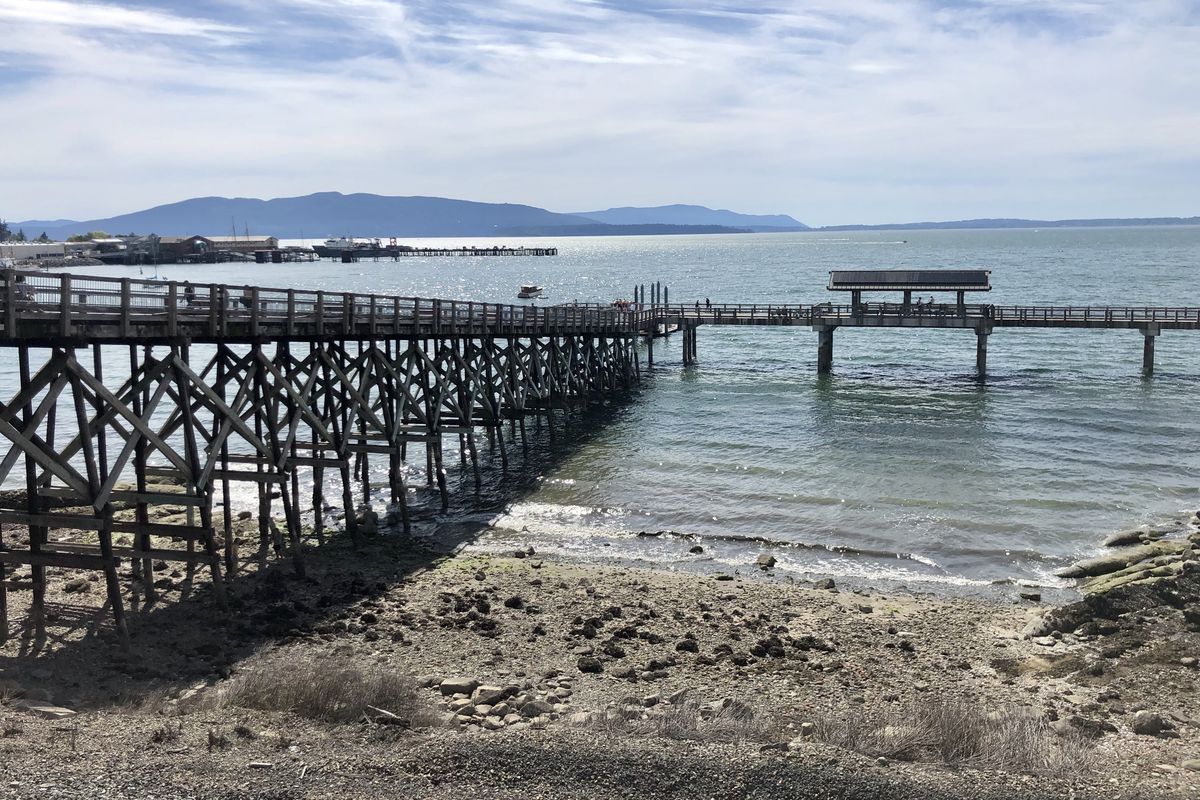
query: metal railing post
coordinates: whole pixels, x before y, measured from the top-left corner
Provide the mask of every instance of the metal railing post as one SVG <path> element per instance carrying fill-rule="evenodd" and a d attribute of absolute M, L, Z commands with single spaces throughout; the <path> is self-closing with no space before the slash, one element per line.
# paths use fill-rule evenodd
<path fill-rule="evenodd" d="M 70 336 L 71 332 L 71 304 L 70 300 L 71 284 L 71 276 L 63 273 L 60 277 L 60 296 L 59 300 L 61 317 L 60 322 L 60 333 L 64 336 Z"/>
<path fill-rule="evenodd" d="M 5 309 L 4 324 L 6 337 L 14 338 L 16 334 L 17 320 L 17 304 L 15 282 L 16 272 L 11 269 L 4 269 L 5 281 Z"/>
<path fill-rule="evenodd" d="M 166 301 L 167 321 L 167 335 L 174 338 L 177 334 L 177 313 L 178 309 L 177 304 L 178 299 L 177 292 L 177 284 L 172 280 L 168 285 L 168 289 Z"/>
<path fill-rule="evenodd" d="M 210 335 L 215 336 L 220 332 L 220 305 L 221 297 L 218 285 L 211 283 L 208 287 L 209 317 L 209 331 Z"/>

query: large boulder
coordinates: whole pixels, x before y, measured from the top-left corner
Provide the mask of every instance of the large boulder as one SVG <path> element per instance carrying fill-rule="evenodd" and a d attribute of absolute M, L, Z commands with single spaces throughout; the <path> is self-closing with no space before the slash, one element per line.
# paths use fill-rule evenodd
<path fill-rule="evenodd" d="M 508 687 L 493 685 L 480 685 L 474 691 L 472 698 L 477 705 L 481 704 L 493 706 L 516 693 L 516 687 Z"/>
<path fill-rule="evenodd" d="M 446 677 L 439 684 L 439 689 L 443 696 L 448 696 L 458 694 L 464 694 L 468 695 L 472 694 L 479 685 L 479 681 L 473 678 L 461 677 Z"/>
<path fill-rule="evenodd" d="M 549 703 L 543 700 L 536 700 L 536 699 L 525 703 L 520 710 L 520 715 L 527 719 L 549 714 L 553 712 L 553 706 Z"/>
<path fill-rule="evenodd" d="M 1135 734 L 1147 736 L 1157 736 L 1170 735 L 1174 730 L 1174 725 L 1160 714 L 1146 710 L 1135 712 L 1131 728 Z"/>
<path fill-rule="evenodd" d="M 1116 552 L 1081 561 L 1056 572 L 1059 577 L 1070 578 L 1092 577 L 1119 571 L 1138 563 L 1164 555 L 1178 555 L 1188 548 L 1188 540 L 1166 540 L 1120 550 Z"/>

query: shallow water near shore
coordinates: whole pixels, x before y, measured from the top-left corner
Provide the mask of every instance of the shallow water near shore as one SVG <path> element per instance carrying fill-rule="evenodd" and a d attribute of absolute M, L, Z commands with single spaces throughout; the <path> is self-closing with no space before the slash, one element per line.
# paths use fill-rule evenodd
<path fill-rule="evenodd" d="M 816 377 L 816 335 L 806 328 L 704 328 L 699 331 L 699 364 L 682 368 L 677 337 L 655 347 L 656 362 L 634 398 L 608 407 L 552 444 L 543 430 L 508 477 L 486 466 L 484 491 L 475 499 L 469 477 L 451 473 L 456 492 L 450 516 L 440 516 L 435 500 L 417 491 L 421 529 L 487 530 L 474 546 L 501 549 L 524 545 L 564 557 L 672 564 L 684 561 L 752 569 L 755 556 L 769 548 L 784 571 L 941 586 L 984 586 L 1007 579 L 1054 586 L 1053 569 L 1096 550 L 1104 536 L 1117 529 L 1170 520 L 1200 508 L 1200 425 L 1195 400 L 1200 373 L 1200 334 L 1168 331 L 1158 339 L 1156 376 L 1140 377 L 1141 336 L 1133 331 L 998 330 L 990 340 L 988 381 L 974 379 L 974 337 L 961 331 L 838 330 L 833 376 Z M 536 241 L 560 249 L 553 258 L 435 258 L 380 262 L 162 267 L 166 278 L 511 302 L 523 282 L 546 286 L 547 302 L 596 302 L 631 296 L 634 283 L 663 280 L 673 302 L 822 302 L 830 268 L 991 268 L 994 289 L 987 302 L 1074 305 L 1200 305 L 1200 228 L 764 234 L 739 236 L 574 238 Z M 16 362 L 4 352 L 0 378 L 11 396 Z M 102 274 L 137 274 L 137 268 L 106 268 Z M 420 457 L 412 465 L 414 483 L 423 480 Z M 437 239 L 438 244 L 494 244 Z"/>

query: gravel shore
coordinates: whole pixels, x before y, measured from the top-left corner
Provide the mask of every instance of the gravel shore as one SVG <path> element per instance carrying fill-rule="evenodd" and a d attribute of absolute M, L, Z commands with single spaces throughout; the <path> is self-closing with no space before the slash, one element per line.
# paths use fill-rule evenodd
<path fill-rule="evenodd" d="M 56 576 L 48 638 L 40 642 L 23 629 L 0 649 L 0 795 L 7 797 L 636 797 L 889 798 L 1194 797 L 1200 789 L 1200 677 L 1194 575 L 1174 576 L 1170 598 L 1121 611 L 1114 619 L 1073 620 L 1068 631 L 1044 625 L 1054 614 L 1017 590 L 1004 602 L 843 589 L 831 581 L 803 584 L 774 576 L 767 557 L 753 575 L 708 575 L 552 562 L 529 550 L 499 555 L 440 553 L 391 536 L 374 539 L 357 552 L 337 538 L 309 551 L 308 577 L 298 579 L 286 562 L 250 563 L 230 584 L 232 615 L 223 619 L 209 600 L 206 576 L 178 573 L 164 584 L 165 600 L 132 612 L 133 651 L 124 653 L 110 632 L 101 583 Z M 1028 717 L 1039 731 L 1086 743 L 1078 769 L 981 770 L 925 752 L 886 757 L 831 744 L 827 732 L 845 723 L 906 719 L 932 707 L 954 706 Z M 413 675 L 416 704 L 434 725 L 413 730 L 387 723 L 405 709 L 373 709 L 354 722 L 332 723 L 298 713 L 240 706 L 229 692 L 249 675 L 275 675 L 298 683 L 346 670 Z M 717 729 L 736 710 L 740 729 Z M 672 733 L 687 708 L 692 728 Z M 26 614 L 13 594 L 14 628 Z"/>

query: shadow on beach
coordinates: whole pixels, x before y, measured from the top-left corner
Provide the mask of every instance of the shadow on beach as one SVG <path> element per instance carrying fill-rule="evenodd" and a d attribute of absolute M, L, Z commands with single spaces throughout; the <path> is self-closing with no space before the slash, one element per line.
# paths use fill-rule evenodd
<path fill-rule="evenodd" d="M 451 510 L 442 515 L 436 489 L 421 488 L 414 494 L 412 535 L 385 527 L 356 547 L 344 531 L 328 529 L 320 537 L 306 530 L 306 577 L 297 576 L 289 556 L 261 558 L 256 554 L 241 559 L 237 573 L 225 579 L 229 610 L 225 615 L 213 601 L 207 568 L 179 569 L 177 577 L 154 603 L 136 603 L 126 594 L 130 649 L 121 648 L 98 574 L 87 576 L 90 586 L 80 593 L 63 593 L 63 585 L 77 573 L 56 576 L 47 595 L 45 636 L 37 636 L 28 614 L 28 595 L 10 596 L 9 640 L 0 649 L 0 678 L 17 683 L 28 695 L 77 709 L 150 702 L 202 682 L 228 676 L 236 663 L 262 648 L 358 629 L 362 625 L 348 609 L 380 598 L 412 576 L 437 566 L 487 530 L 489 516 L 538 489 L 540 476 L 555 469 L 581 446 L 598 438 L 636 400 L 636 390 L 625 397 L 607 400 L 557 416 L 553 439 L 548 426 L 529 423 L 527 447 L 508 437 L 509 469 L 502 470 L 500 458 L 482 447 L 483 488 L 477 492 L 470 470 L 450 469 Z M 258 538 L 256 518 L 235 522 L 234 533 L 252 543 Z"/>

